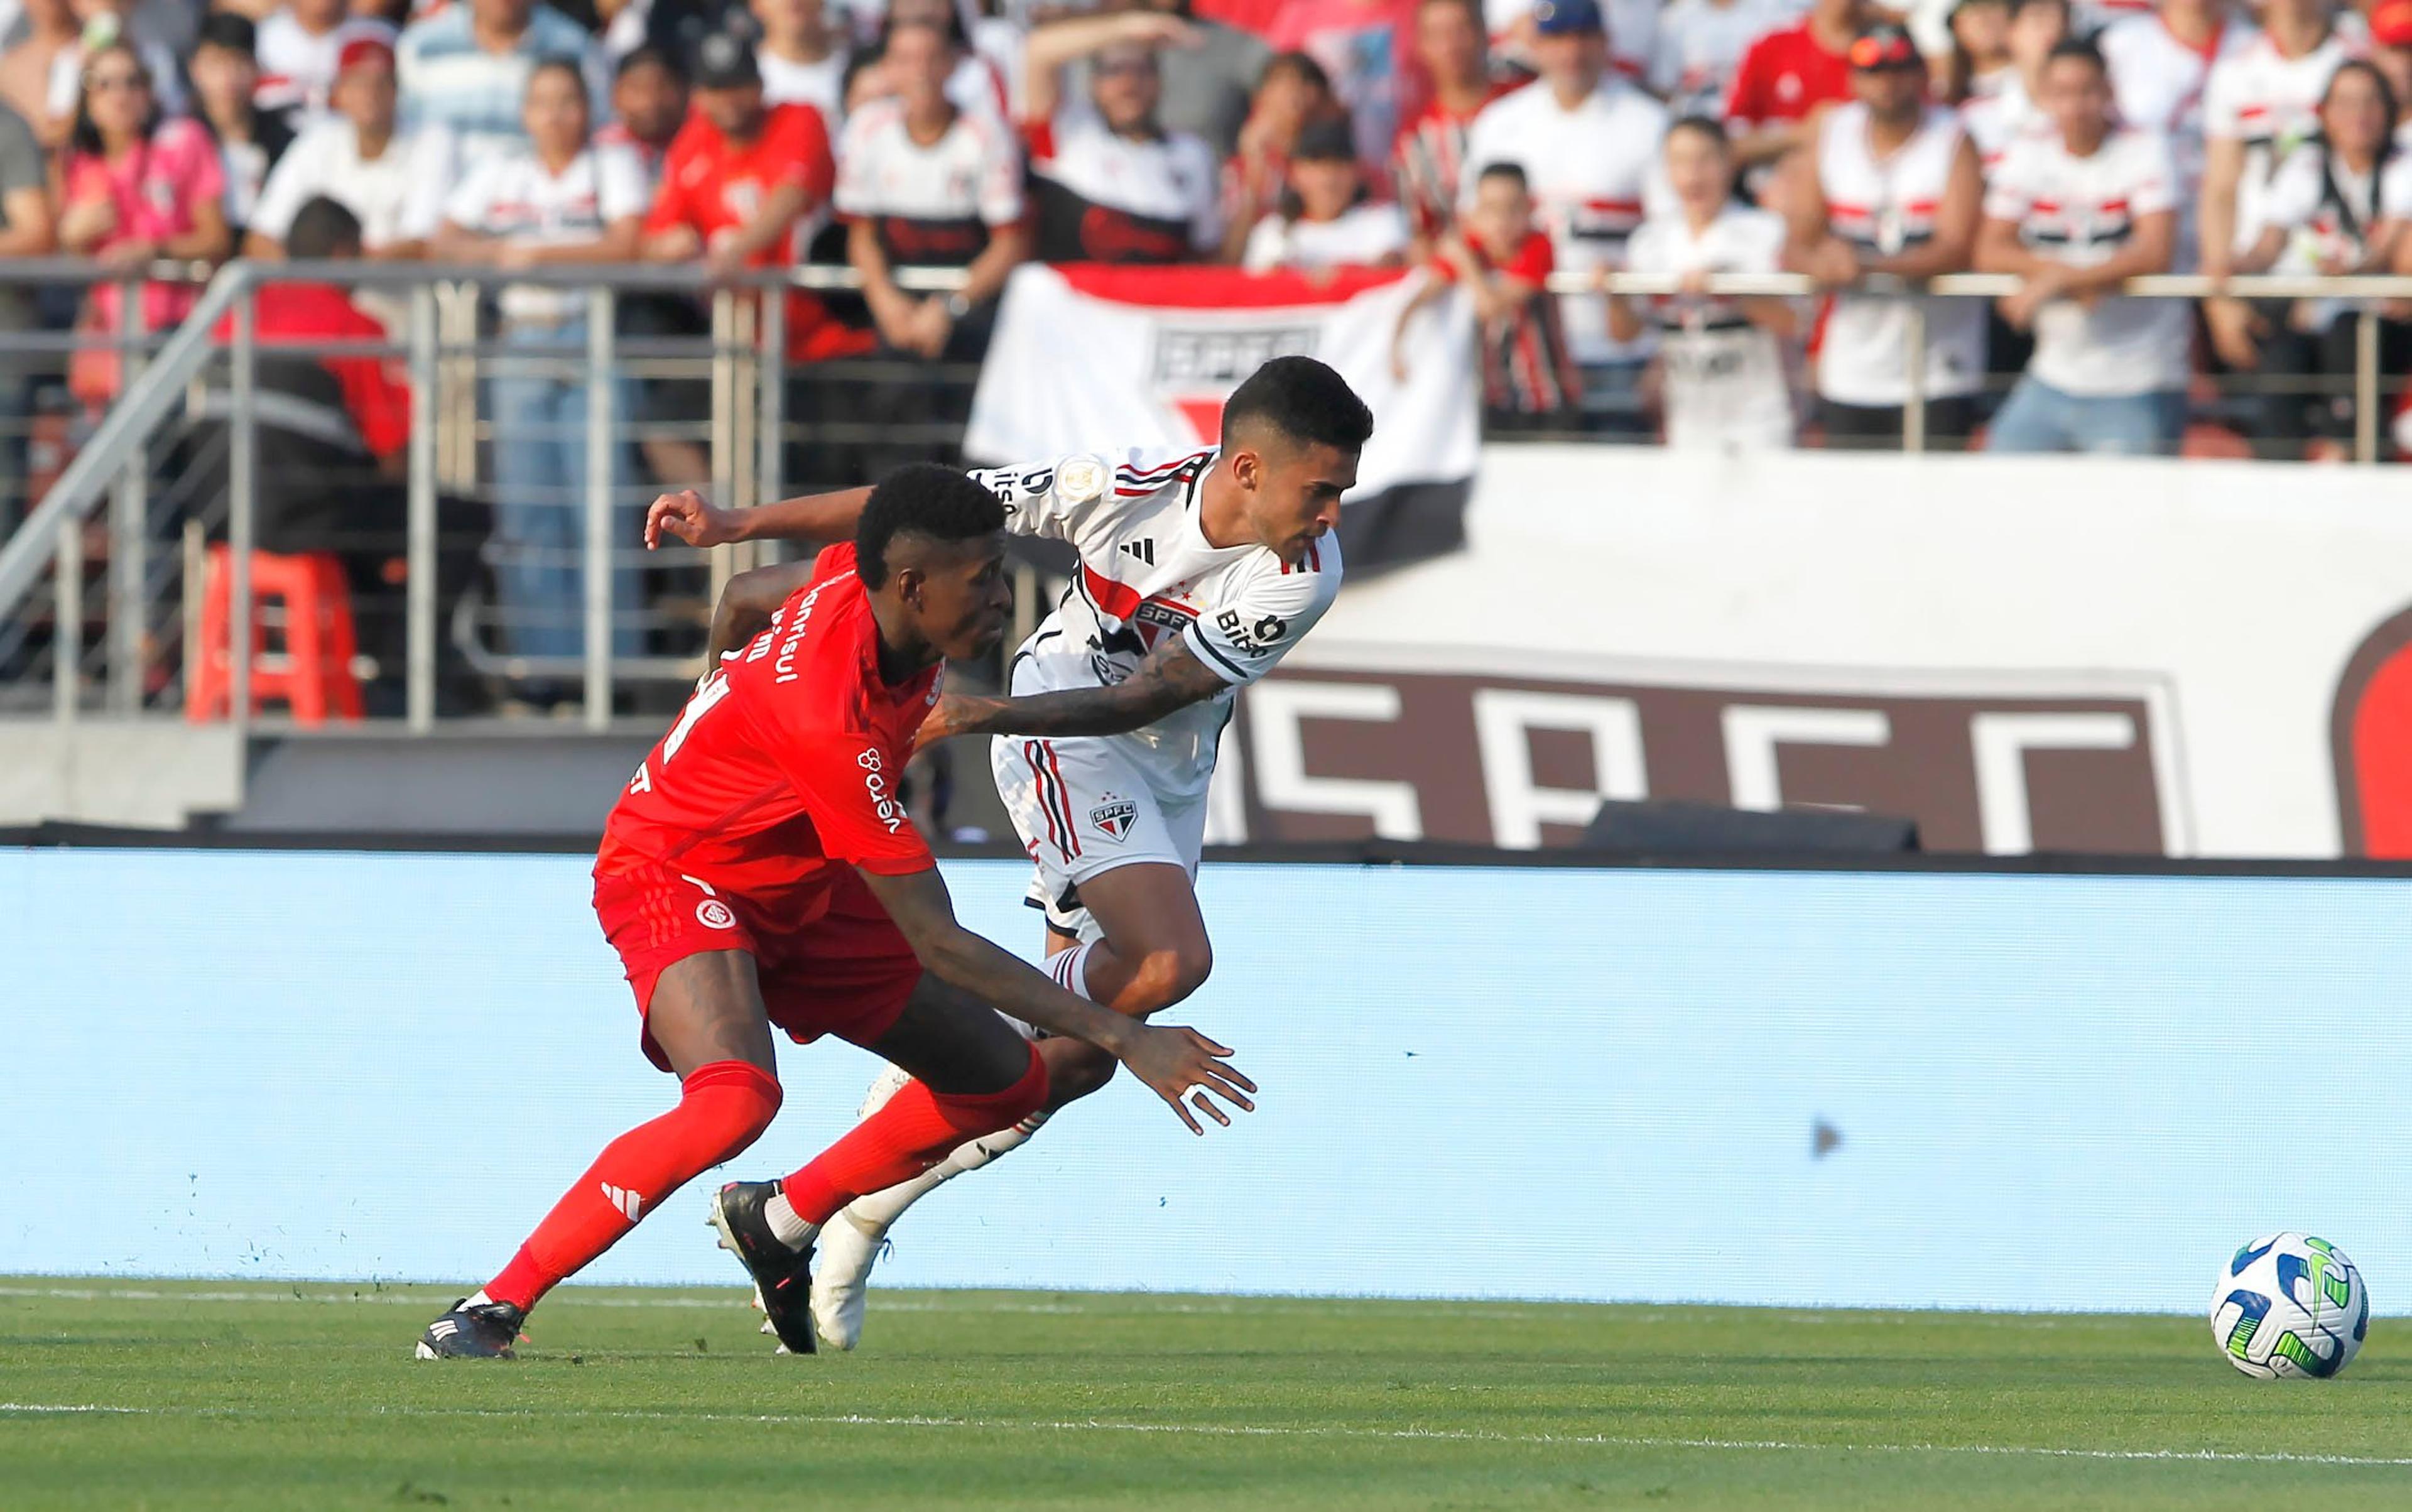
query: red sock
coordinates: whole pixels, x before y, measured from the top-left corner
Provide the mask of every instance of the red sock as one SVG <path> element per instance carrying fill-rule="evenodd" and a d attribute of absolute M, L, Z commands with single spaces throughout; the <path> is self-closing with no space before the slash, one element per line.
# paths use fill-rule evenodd
<path fill-rule="evenodd" d="M 604 1253 L 638 1221 L 694 1176 L 746 1149 L 771 1123 L 783 1099 L 776 1079 L 750 1064 L 732 1060 L 703 1064 L 684 1080 L 682 1100 L 672 1110 L 617 1138 L 547 1215 L 502 1272 L 484 1288 L 489 1299 L 530 1309 L 552 1287 Z"/>
<path fill-rule="evenodd" d="M 1023 1077 L 1000 1093 L 980 1095 L 937 1094 L 919 1080 L 911 1081 L 874 1113 L 804 1167 L 786 1178 L 782 1188 L 799 1217 L 809 1223 L 821 1224 L 855 1196 L 883 1190 L 922 1173 L 966 1140 L 1013 1125 L 1043 1107 L 1049 1087 L 1045 1064 L 1033 1046 Z"/>

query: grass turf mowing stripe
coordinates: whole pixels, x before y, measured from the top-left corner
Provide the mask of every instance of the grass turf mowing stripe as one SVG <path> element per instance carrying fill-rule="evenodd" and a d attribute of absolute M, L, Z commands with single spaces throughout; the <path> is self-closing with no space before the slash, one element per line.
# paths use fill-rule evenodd
<path fill-rule="evenodd" d="M 2412 1458 L 2199 1449 L 2113 1449 L 2043 1446 L 1832 1443 L 1604 1434 L 1507 1433 L 1477 1430 L 1186 1423 L 1140 1423 L 1094 1419 L 1016 1419 L 915 1415 L 678 1413 L 621 1409 L 590 1409 L 555 1413 L 534 1408 L 513 1410 L 380 1406 L 341 1414 L 367 1417 L 529 1419 L 545 1417 L 791 1426 L 941 1429 L 1021 1433 L 1037 1431 L 1257 1438 L 1449 1442 L 1522 1446 L 1786 1453 L 1954 1455 L 2138 1462 L 2188 1462 L 2391 1468 L 2412 1467 Z M 230 1408 L 162 1408 L 88 1403 L 0 1403 L 0 1414 L 61 1415 L 89 1414 L 259 1419 L 297 1416 Z"/>

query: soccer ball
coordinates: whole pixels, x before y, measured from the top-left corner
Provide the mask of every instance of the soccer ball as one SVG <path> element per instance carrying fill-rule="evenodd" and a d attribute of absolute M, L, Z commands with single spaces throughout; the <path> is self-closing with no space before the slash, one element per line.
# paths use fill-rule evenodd
<path fill-rule="evenodd" d="M 2292 1231 L 2265 1236 L 2241 1248 L 2220 1275 L 2213 1296 L 2210 1318 L 2214 1343 L 2234 1368 L 2255 1378 L 2327 1378 L 2340 1373 L 2359 1353 L 2367 1330 L 2371 1302 L 2361 1272 L 2342 1252 L 2321 1239 Z"/>

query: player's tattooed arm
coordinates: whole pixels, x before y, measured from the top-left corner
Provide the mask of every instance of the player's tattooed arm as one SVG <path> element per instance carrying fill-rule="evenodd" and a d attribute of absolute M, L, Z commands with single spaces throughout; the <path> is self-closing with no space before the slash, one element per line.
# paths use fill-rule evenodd
<path fill-rule="evenodd" d="M 1253 1110 L 1254 1083 L 1228 1062 L 1230 1050 L 1187 1027 L 1150 1024 L 1080 999 L 1018 957 L 961 926 L 943 879 L 934 866 L 899 876 L 861 871 L 862 880 L 907 940 L 925 971 L 1000 1011 L 1054 1033 L 1085 1041 L 1113 1055 L 1170 1107 L 1193 1133 L 1204 1133 L 1192 1109 L 1227 1127 L 1230 1119 L 1208 1095 L 1243 1110 Z"/>
<path fill-rule="evenodd" d="M 1088 687 L 1012 697 L 949 694 L 944 696 L 919 731 L 919 745 L 961 735 L 1102 736 L 1139 730 L 1180 709 L 1213 697 L 1230 684 L 1196 656 L 1181 638 L 1161 644 L 1125 682 L 1109 686 Z"/>
<path fill-rule="evenodd" d="M 825 542 L 851 539 L 871 489 L 858 488 L 778 501 L 751 508 L 730 509 L 713 506 L 693 489 L 659 495 L 649 508 L 643 536 L 649 549 L 658 549 L 666 536 L 699 549 L 749 540 L 783 539 Z"/>
<path fill-rule="evenodd" d="M 726 654 L 746 644 L 768 624 L 780 605 L 794 592 L 810 580 L 814 565 L 808 561 L 777 565 L 740 574 L 730 580 L 714 609 L 707 650 L 707 666 L 716 666 Z"/>

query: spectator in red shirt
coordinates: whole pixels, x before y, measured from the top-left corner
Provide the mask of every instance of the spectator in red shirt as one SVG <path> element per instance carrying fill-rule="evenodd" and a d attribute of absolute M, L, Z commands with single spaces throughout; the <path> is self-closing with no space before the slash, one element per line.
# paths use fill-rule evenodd
<path fill-rule="evenodd" d="M 372 712 L 397 712 L 404 656 L 407 497 L 404 477 L 413 401 L 406 374 L 396 360 L 359 351 L 324 356 L 312 349 L 331 344 L 386 344 L 386 329 L 335 284 L 271 282 L 257 291 L 254 313 L 257 389 L 254 546 L 279 553 L 332 552 L 344 565 L 364 650 L 386 674 L 371 692 Z M 438 495 L 436 514 L 436 623 L 448 622 L 453 605 L 475 579 L 490 522 L 484 507 L 471 501 Z M 299 208 L 288 233 L 287 248 L 294 259 L 345 261 L 361 257 L 361 229 L 354 213 L 331 198 L 317 196 Z M 225 497 L 227 448 L 204 443 L 195 492 L 201 498 Z M 443 703 L 459 710 L 469 683 L 464 669 L 444 669 Z M 231 395 L 220 389 L 206 396 L 202 414 L 219 426 L 230 412 Z M 231 317 L 216 328 L 220 342 L 232 339 Z"/>
<path fill-rule="evenodd" d="M 1493 431 L 1543 428 L 1558 421 L 1573 423 L 1581 384 L 1564 330 L 1560 301 L 1545 291 L 1555 264 L 1552 240 L 1537 222 L 1536 206 L 1524 170 L 1516 164 L 1504 162 L 1487 165 L 1478 175 L 1473 195 L 1455 228 L 1440 236 L 1427 268 L 1428 279 L 1402 313 L 1394 338 L 1392 365 L 1399 381 L 1406 380 L 1405 336 L 1418 313 L 1462 281 L 1473 301 L 1478 336 L 1486 425 Z"/>
<path fill-rule="evenodd" d="M 717 33 L 699 45 L 693 78 L 694 112 L 669 149 L 656 198 L 644 225 L 643 255 L 649 261 L 684 262 L 699 259 L 714 277 L 792 265 L 798 260 L 798 229 L 831 200 L 835 170 L 830 138 L 818 110 L 802 104 L 767 106 L 754 52 L 737 37 Z M 798 288 L 786 296 L 787 358 L 802 365 L 867 352 L 875 345 L 870 335 L 837 323 L 815 297 Z M 686 441 L 654 441 L 644 448 L 658 481 L 667 487 L 700 482 L 712 475 L 704 448 Z M 650 406 L 656 419 L 699 422 L 709 418 L 709 385 L 686 382 L 664 386 Z"/>
<path fill-rule="evenodd" d="M 1801 25 L 1766 34 L 1749 48 L 1737 70 L 1726 110 L 1728 129 L 1735 136 L 1735 161 L 1744 169 L 1770 163 L 1811 139 L 1806 125 L 1820 108 L 1847 102 L 1853 97 L 1847 52 L 1868 16 L 1865 0 L 1817 0 Z"/>
<path fill-rule="evenodd" d="M 1419 247 L 1426 247 L 1450 226 L 1458 199 L 1468 129 L 1476 114 L 1512 87 L 1493 78 L 1479 0 L 1422 0 L 1416 20 L 1416 53 L 1433 86 L 1429 104 L 1400 131 L 1391 155 L 1395 197 L 1407 213 Z"/>

